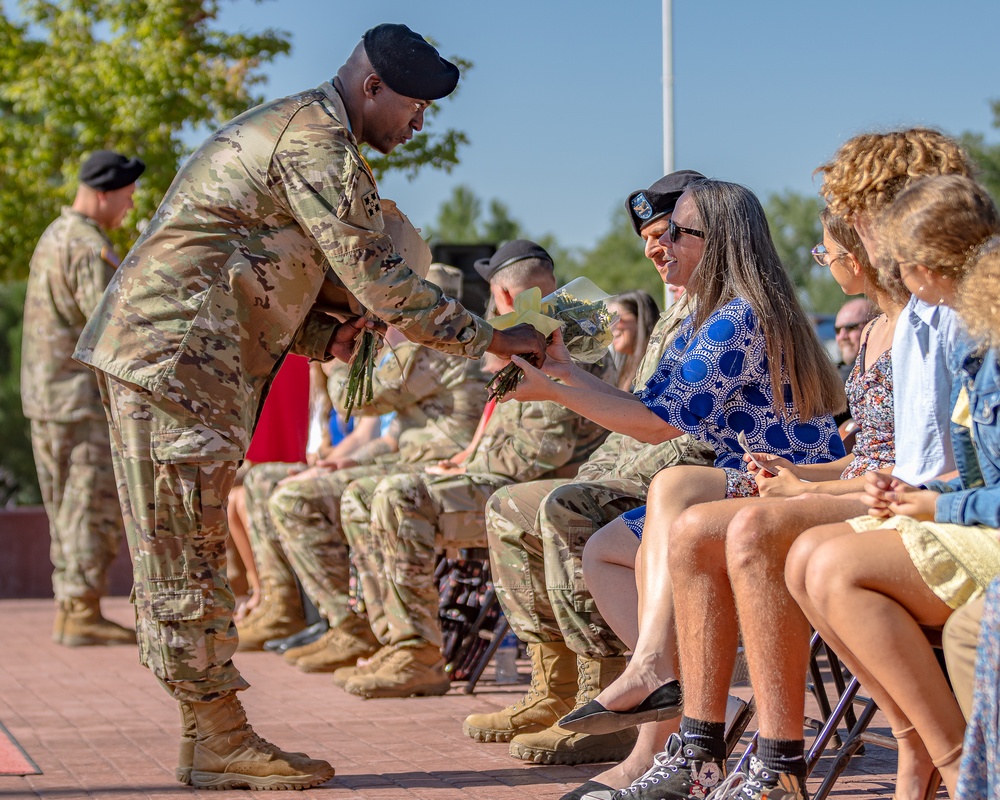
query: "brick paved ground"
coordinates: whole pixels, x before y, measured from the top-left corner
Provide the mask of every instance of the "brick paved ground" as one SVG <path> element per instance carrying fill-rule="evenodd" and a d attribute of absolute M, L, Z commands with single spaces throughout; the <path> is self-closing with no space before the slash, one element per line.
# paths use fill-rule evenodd
<path fill-rule="evenodd" d="M 274 793 L 198 792 L 173 782 L 179 720 L 176 707 L 146 670 L 138 665 L 133 648 L 62 648 L 49 641 L 53 603 L 43 600 L 0 600 L 0 719 L 44 773 L 38 776 L 0 776 L 0 800 L 41 797 L 53 800 L 203 797 L 212 799 L 274 797 Z M 457 689 L 442 698 L 363 701 L 335 688 L 326 675 L 303 675 L 268 653 L 239 653 L 236 661 L 254 688 L 241 695 L 257 731 L 283 747 L 327 758 L 338 769 L 336 778 L 302 796 L 314 800 L 449 800 L 468 797 L 474 800 L 555 799 L 599 771 L 593 767 L 552 767 L 528 765 L 508 757 L 506 744 L 478 744 L 463 736 L 460 725 L 467 714 L 501 707 L 517 696 L 523 687 L 499 687 L 485 680 L 471 697 Z M 895 753 L 871 747 L 853 762 L 833 793 L 834 798 L 890 797 Z M 131 610 L 124 599 L 105 600 L 106 616 L 127 624 Z M 885 729 L 885 721 L 877 719 L 874 727 Z"/>

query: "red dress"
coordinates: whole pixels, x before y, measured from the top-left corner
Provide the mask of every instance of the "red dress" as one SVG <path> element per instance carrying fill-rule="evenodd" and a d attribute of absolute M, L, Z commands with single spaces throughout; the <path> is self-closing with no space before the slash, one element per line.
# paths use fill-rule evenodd
<path fill-rule="evenodd" d="M 246 456 L 247 460 L 255 463 L 272 462 L 304 462 L 308 435 L 309 361 L 304 356 L 288 354 L 271 385 Z"/>

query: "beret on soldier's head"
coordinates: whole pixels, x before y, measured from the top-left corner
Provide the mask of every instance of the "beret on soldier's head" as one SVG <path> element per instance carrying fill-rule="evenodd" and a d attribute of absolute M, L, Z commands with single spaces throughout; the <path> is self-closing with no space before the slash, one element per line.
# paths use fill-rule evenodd
<path fill-rule="evenodd" d="M 123 155 L 109 150 L 98 150 L 89 156 L 84 162 L 80 171 L 79 178 L 82 183 L 98 191 L 113 191 L 129 185 L 135 182 L 145 169 L 145 163 L 137 157 L 129 159 Z"/>
<path fill-rule="evenodd" d="M 458 67 L 440 56 L 437 50 L 421 36 L 402 24 L 382 24 L 367 30 L 363 36 L 365 52 L 375 72 L 392 91 L 409 98 L 428 101 L 442 98 L 453 92 L 459 79 Z"/>
<path fill-rule="evenodd" d="M 681 170 L 669 174 L 658 180 L 647 189 L 635 191 L 629 195 L 626 201 L 626 208 L 635 231 L 638 235 L 644 226 L 655 220 L 673 212 L 678 199 L 691 184 L 705 180 L 705 176 L 698 172 L 690 170 Z"/>
<path fill-rule="evenodd" d="M 490 259 L 480 259 L 474 262 L 474 266 L 477 272 L 488 282 L 501 270 L 515 263 L 528 259 L 539 259 L 547 262 L 554 269 L 551 256 L 538 244 L 528 240 L 514 240 L 500 247 Z"/>

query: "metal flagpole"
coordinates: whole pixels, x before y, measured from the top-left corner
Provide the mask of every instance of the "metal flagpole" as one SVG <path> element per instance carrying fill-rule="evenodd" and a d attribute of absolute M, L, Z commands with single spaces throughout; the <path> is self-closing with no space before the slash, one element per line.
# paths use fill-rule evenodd
<path fill-rule="evenodd" d="M 663 175 L 674 172 L 673 90 L 672 18 L 672 0 L 662 0 L 662 60 L 663 80 Z M 673 297 L 664 286 L 664 308 L 669 308 L 673 302 Z"/>

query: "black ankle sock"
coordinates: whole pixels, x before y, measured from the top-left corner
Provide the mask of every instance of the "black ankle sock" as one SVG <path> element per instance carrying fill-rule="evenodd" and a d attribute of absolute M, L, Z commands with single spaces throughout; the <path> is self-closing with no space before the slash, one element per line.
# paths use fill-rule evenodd
<path fill-rule="evenodd" d="M 804 740 L 790 740 L 765 738 L 760 737 L 757 744 L 757 754 L 764 766 L 772 771 L 792 774 L 799 778 L 800 782 L 804 783 L 806 776 L 806 764 L 804 752 Z"/>
<path fill-rule="evenodd" d="M 705 721 L 683 716 L 681 722 L 680 732 L 685 745 L 691 745 L 707 750 L 714 760 L 722 761 L 726 758 L 725 729 L 725 723 Z"/>

